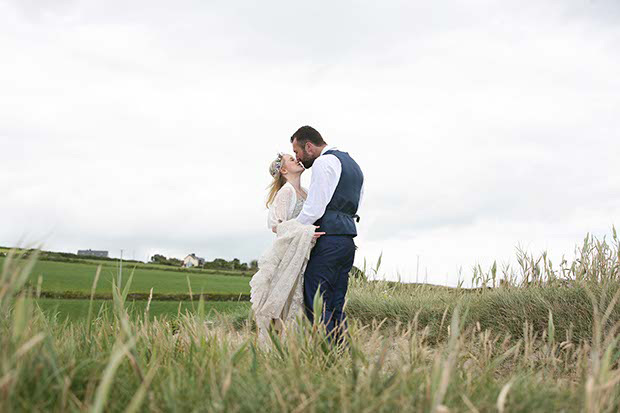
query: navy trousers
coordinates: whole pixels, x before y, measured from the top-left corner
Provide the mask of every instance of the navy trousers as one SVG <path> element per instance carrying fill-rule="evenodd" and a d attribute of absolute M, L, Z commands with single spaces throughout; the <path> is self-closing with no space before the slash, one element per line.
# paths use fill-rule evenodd
<path fill-rule="evenodd" d="M 306 313 L 311 322 L 313 318 L 313 300 L 318 289 L 323 298 L 324 308 L 321 320 L 325 325 L 328 333 L 332 336 L 341 337 L 341 332 L 347 327 L 343 308 L 348 285 L 348 277 L 354 261 L 355 251 L 355 245 L 352 236 L 324 235 L 317 240 L 316 244 L 312 250 L 308 264 L 304 274 L 304 301 Z"/>

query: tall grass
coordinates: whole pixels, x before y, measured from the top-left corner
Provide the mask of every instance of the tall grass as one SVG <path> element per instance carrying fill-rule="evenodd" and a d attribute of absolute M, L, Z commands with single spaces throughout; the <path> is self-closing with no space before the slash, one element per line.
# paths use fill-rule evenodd
<path fill-rule="evenodd" d="M 128 317 L 126 301 L 130 283 L 113 287 L 114 311 L 101 313 L 89 312 L 90 323 L 69 323 L 40 312 L 32 293 L 24 284 L 35 258 L 22 259 L 12 254 L 5 260 L 0 283 L 0 346 L 0 411 L 358 411 L 591 411 L 617 411 L 620 407 L 620 383 L 617 304 L 620 299 L 617 276 L 619 259 L 617 243 L 606 247 L 586 248 L 578 263 L 567 264 L 569 277 L 530 278 L 519 286 L 503 283 L 498 289 L 469 291 L 404 286 L 391 283 L 353 281 L 349 303 L 350 325 L 346 348 L 330 345 L 322 329 L 303 320 L 283 338 L 276 335 L 268 348 L 259 347 L 252 324 L 247 319 L 238 324 L 223 316 L 215 322 L 207 320 L 201 300 L 194 311 L 172 318 L 152 318 L 148 315 Z"/>
<path fill-rule="evenodd" d="M 348 314 L 366 323 L 372 320 L 385 320 L 389 323 L 405 323 L 415 317 L 429 329 L 429 336 L 434 339 L 446 334 L 441 328 L 456 306 L 468 308 L 469 312 L 465 323 L 469 326 L 479 322 L 483 328 L 510 333 L 514 337 L 523 337 L 523 324 L 528 323 L 540 334 L 546 327 L 549 311 L 554 314 L 558 333 L 564 337 L 570 335 L 574 342 L 591 338 L 593 318 L 592 296 L 596 297 L 600 308 L 608 304 L 620 286 L 620 242 L 613 227 L 611 241 L 599 240 L 590 235 L 586 236 L 582 245 L 576 249 L 576 259 L 569 263 L 564 259 L 556 268 L 544 252 L 538 258 L 519 249 L 517 256 L 518 268 L 503 267 L 499 272 L 495 262 L 486 273 L 479 266 L 474 269 L 472 277 L 474 289 L 452 288 L 416 284 L 408 285 L 385 281 L 369 282 L 362 278 L 351 278 L 348 305 Z M 620 321 L 620 307 L 613 305 L 609 317 L 612 322 Z M 380 264 L 368 271 L 373 275 Z"/>

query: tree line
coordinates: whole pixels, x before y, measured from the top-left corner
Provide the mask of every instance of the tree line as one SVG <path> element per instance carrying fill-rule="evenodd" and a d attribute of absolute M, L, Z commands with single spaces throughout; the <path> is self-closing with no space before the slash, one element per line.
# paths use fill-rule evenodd
<path fill-rule="evenodd" d="M 257 270 L 258 268 L 258 260 L 253 260 L 248 263 L 241 262 L 237 257 L 230 261 L 221 258 L 217 258 L 211 261 L 205 261 L 203 265 L 198 266 L 198 268 L 211 269 L 234 270 L 242 271 Z M 162 265 L 176 266 L 178 267 L 182 265 L 183 261 L 177 258 L 172 257 L 168 258 L 160 254 L 155 254 L 150 258 L 150 263 Z"/>

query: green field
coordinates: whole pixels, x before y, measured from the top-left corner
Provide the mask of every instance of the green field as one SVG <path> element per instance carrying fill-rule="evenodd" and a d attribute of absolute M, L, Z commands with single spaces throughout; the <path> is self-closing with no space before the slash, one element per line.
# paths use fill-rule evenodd
<path fill-rule="evenodd" d="M 142 265 L 134 269 L 131 265 L 123 267 L 123 283 L 127 282 L 133 272 L 133 277 L 129 292 L 147 295 L 153 289 L 153 298 L 148 312 L 151 317 L 172 316 L 188 311 L 192 312 L 197 305 L 198 298 L 194 297 L 194 303 L 190 302 L 189 289 L 190 284 L 193 295 L 204 293 L 213 298 L 220 297 L 229 301 L 206 301 L 205 310 L 208 314 L 224 313 L 246 317 L 249 309 L 249 302 L 238 302 L 239 296 L 249 294 L 249 277 L 227 273 L 215 273 L 211 270 L 199 273 L 176 270 L 169 268 L 156 269 Z M 88 311 L 90 294 L 98 267 L 103 262 L 95 293 L 97 297 L 112 298 L 112 280 L 117 280 L 118 267 L 112 263 L 85 259 L 83 263 L 71 263 L 48 261 L 38 261 L 29 275 L 28 282 L 34 289 L 39 288 L 43 296 L 51 295 L 56 298 L 41 298 L 36 301 L 45 314 L 57 314 L 58 319 L 74 321 L 84 320 Z M 143 296 L 142 301 L 128 300 L 128 309 L 131 314 L 143 314 L 147 302 Z M 94 300 L 94 310 L 96 315 L 101 307 L 109 316 L 112 303 L 108 300 Z M 0 268 L 7 258 L 0 257 Z M 166 301 L 161 301 L 157 299 L 165 297 Z"/>
<path fill-rule="evenodd" d="M 255 273 L 255 269 L 242 270 L 238 269 L 220 268 L 219 269 L 195 267 L 187 268 L 170 265 L 166 265 L 149 262 L 145 263 L 140 261 L 130 260 L 123 261 L 125 268 L 132 268 L 152 270 L 156 269 L 164 271 L 171 271 L 183 273 L 198 273 L 205 274 L 236 275 L 250 277 Z M 106 267 L 110 267 L 114 272 L 119 266 L 120 259 L 115 258 L 105 259 L 87 256 L 76 256 L 66 257 L 63 253 L 47 251 L 40 251 L 39 261 L 50 261 L 70 263 L 89 263 Z M 18 254 L 27 254 L 33 251 L 27 249 L 0 247 L 0 255 L 6 255 L 12 252 Z"/>
<path fill-rule="evenodd" d="M 124 267 L 123 272 L 123 282 L 126 282 L 133 271 L 134 275 L 130 290 L 131 293 L 143 293 L 148 294 L 152 287 L 154 294 L 187 294 L 189 290 L 187 278 L 189 279 L 193 293 L 224 294 L 231 295 L 248 294 L 250 290 L 249 283 L 250 278 L 238 275 L 213 274 L 209 273 L 185 273 L 181 271 L 171 271 L 136 268 L 134 272 L 131 267 Z M 78 263 L 68 263 L 48 261 L 38 261 L 29 277 L 30 284 L 36 288 L 40 276 L 42 280 L 41 291 L 61 293 L 65 292 L 78 293 L 86 296 L 90 294 L 98 265 L 92 262 Z M 118 276 L 118 267 L 102 266 L 100 277 L 96 289 L 96 293 L 111 294 L 112 280 Z M 0 258 L 0 267 L 6 259 Z"/>
<path fill-rule="evenodd" d="M 43 312 L 49 315 L 57 314 L 57 318 L 61 320 L 66 319 L 73 321 L 83 321 L 87 317 L 90 301 L 77 299 L 38 299 L 37 303 Z M 198 303 L 197 301 L 192 302 L 188 301 L 179 302 L 167 301 L 151 301 L 149 309 L 149 315 L 151 319 L 160 318 L 163 316 L 175 317 L 179 314 L 192 313 L 197 313 Z M 208 316 L 215 316 L 219 314 L 236 315 L 240 317 L 247 317 L 250 307 L 250 302 L 222 301 L 215 302 L 205 302 L 205 313 Z M 104 314 L 111 318 L 113 302 L 109 300 L 93 300 L 93 313 L 95 316 Z M 126 303 L 129 314 L 135 317 L 143 315 L 147 305 L 147 301 L 130 301 Z"/>
<path fill-rule="evenodd" d="M 65 321 L 84 321 L 90 302 L 86 300 L 30 300 L 31 289 L 23 287 L 28 264 L 23 261 L 8 262 L 0 279 L 0 330 L 0 411 L 53 411 L 134 412 L 201 411 L 392 412 L 619 412 L 620 406 L 620 242 L 614 234 L 613 245 L 586 242 L 578 259 L 560 269 L 552 269 L 550 263 L 526 256 L 519 274 L 506 274 L 500 284 L 493 270 L 483 274 L 474 290 L 351 279 L 347 307 L 349 328 L 344 349 L 327 339 L 323 329 L 302 316 L 281 335 L 274 332 L 269 343 L 258 340 L 247 302 L 205 302 L 205 312 L 197 311 L 198 302 L 153 302 L 145 318 L 145 301 L 124 300 L 120 293 L 112 300 L 91 302 L 95 310 L 91 323 Z M 50 263 L 42 263 L 42 272 Z"/>

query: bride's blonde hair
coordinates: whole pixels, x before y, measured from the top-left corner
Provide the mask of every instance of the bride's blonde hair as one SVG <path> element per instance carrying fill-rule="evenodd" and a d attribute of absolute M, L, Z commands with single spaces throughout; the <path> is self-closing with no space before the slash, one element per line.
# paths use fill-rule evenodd
<path fill-rule="evenodd" d="M 286 179 L 280 172 L 283 162 L 283 154 L 279 152 L 277 158 L 270 164 L 269 171 L 273 179 L 271 183 L 268 187 L 269 190 L 266 203 L 266 207 L 269 208 L 274 201 L 275 197 L 277 193 L 286 183 Z"/>

